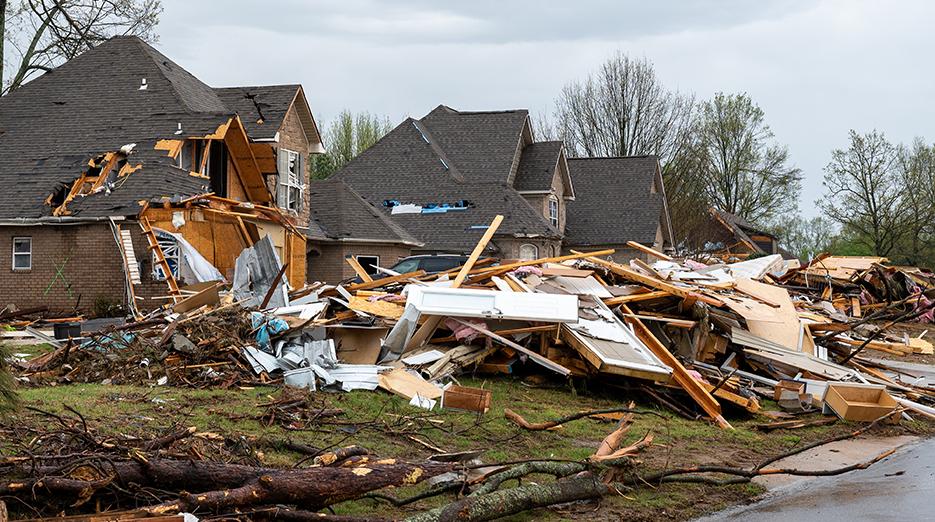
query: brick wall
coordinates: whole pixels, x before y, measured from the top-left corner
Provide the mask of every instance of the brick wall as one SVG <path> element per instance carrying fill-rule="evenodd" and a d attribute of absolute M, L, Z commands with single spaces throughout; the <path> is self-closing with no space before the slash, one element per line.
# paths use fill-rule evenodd
<path fill-rule="evenodd" d="M 101 224 L 22 226 L 0 226 L 0 307 L 12 304 L 22 309 L 47 305 L 56 311 L 69 312 L 77 307 L 82 312 L 93 311 L 96 302 L 110 301 L 119 304 L 125 301 L 125 278 L 120 253 L 108 223 Z M 13 237 L 32 237 L 32 269 L 24 271 L 12 269 L 12 241 Z"/>
<path fill-rule="evenodd" d="M 310 241 L 307 259 L 307 278 L 308 282 L 321 281 L 329 283 L 335 283 L 348 278 L 354 277 L 356 274 L 345 260 L 345 256 L 352 255 L 379 256 L 381 266 L 387 268 L 393 266 L 401 258 L 411 255 L 411 248 L 400 245 L 357 243 L 336 243 L 314 242 Z"/>

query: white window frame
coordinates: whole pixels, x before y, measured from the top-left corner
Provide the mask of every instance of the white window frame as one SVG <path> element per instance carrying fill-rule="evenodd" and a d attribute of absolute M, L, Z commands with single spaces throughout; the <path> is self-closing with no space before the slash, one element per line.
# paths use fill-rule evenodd
<path fill-rule="evenodd" d="M 519 258 L 524 261 L 528 260 L 532 260 L 539 259 L 539 249 L 537 245 L 526 243 L 520 245 L 519 250 Z M 531 248 L 533 253 L 533 257 L 527 258 L 523 256 L 523 252 L 524 248 Z"/>
<path fill-rule="evenodd" d="M 363 258 L 375 259 L 377 261 L 372 265 L 376 266 L 380 266 L 380 256 L 376 255 L 356 255 L 355 258 L 362 268 L 367 272 L 367 268 L 361 260 Z M 373 275 L 377 274 L 379 272 L 375 269 L 373 273 L 368 272 L 368 274 Z"/>
<path fill-rule="evenodd" d="M 550 222 L 554 227 L 558 228 L 559 224 L 559 206 L 557 196 L 551 195 L 548 200 L 548 217 Z"/>
<path fill-rule="evenodd" d="M 181 261 L 180 247 L 177 239 L 171 236 L 155 231 L 154 231 L 161 250 L 166 260 L 169 265 L 175 279 L 179 279 L 179 264 Z M 159 265 L 155 250 L 152 251 L 152 277 L 154 281 L 165 281 L 166 277 L 161 266 Z"/>
<path fill-rule="evenodd" d="M 20 236 L 16 237 L 13 237 L 11 246 L 12 254 L 12 269 L 15 271 L 27 271 L 32 269 L 32 256 L 33 252 L 32 245 L 32 240 L 31 236 Z M 29 248 L 28 252 L 16 252 L 16 246 L 18 241 L 26 241 Z M 28 267 L 17 267 L 16 262 L 17 256 L 25 256 L 28 260 Z"/>
<path fill-rule="evenodd" d="M 279 185 L 284 188 L 279 193 L 285 196 L 286 201 L 278 201 L 277 203 L 280 208 L 298 213 L 301 210 L 304 197 L 304 184 L 303 173 L 298 171 L 303 170 L 303 163 L 300 153 L 286 149 L 280 149 L 280 153 L 286 155 L 286 159 L 283 163 L 286 167 L 286 172 L 279 172 Z M 295 165 L 294 169 L 289 168 L 290 165 Z"/>

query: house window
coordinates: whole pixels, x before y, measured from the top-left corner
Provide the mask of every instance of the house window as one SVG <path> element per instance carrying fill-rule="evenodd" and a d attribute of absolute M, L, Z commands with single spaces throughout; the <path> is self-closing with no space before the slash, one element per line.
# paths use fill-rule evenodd
<path fill-rule="evenodd" d="M 179 267 L 180 251 L 177 240 L 172 236 L 155 230 L 158 243 L 168 264 L 174 278 L 179 279 Z M 153 251 L 152 259 L 153 269 L 152 275 L 154 280 L 159 281 L 164 281 L 166 277 L 161 266 L 158 263 L 155 251 Z"/>
<path fill-rule="evenodd" d="M 559 214 L 558 199 L 554 195 L 549 197 L 548 204 L 548 209 L 549 213 L 548 216 L 549 220 L 553 227 L 558 228 L 559 224 Z"/>
<path fill-rule="evenodd" d="M 300 211 L 302 206 L 303 192 L 305 179 L 304 172 L 303 157 L 299 153 L 284 149 L 279 149 L 279 183 L 277 197 L 277 202 L 280 208 L 296 212 Z"/>
<path fill-rule="evenodd" d="M 14 270 L 31 270 L 32 246 L 32 242 L 31 237 L 15 237 L 13 240 L 13 253 L 12 266 Z"/>
<path fill-rule="evenodd" d="M 380 260 L 379 256 L 370 256 L 360 255 L 355 258 L 361 266 L 368 274 L 372 275 L 376 275 L 378 272 L 376 268 L 378 266 L 380 266 Z"/>
<path fill-rule="evenodd" d="M 531 244 L 522 244 L 519 250 L 519 254 L 520 260 L 526 261 L 538 259 L 538 246 Z"/>

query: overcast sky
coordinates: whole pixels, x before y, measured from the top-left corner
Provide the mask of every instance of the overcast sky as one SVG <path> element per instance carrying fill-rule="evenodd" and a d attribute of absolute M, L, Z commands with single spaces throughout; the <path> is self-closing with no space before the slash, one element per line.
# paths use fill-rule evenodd
<path fill-rule="evenodd" d="M 935 45 L 935 1 L 790 0 L 602 1 L 476 0 L 472 1 L 412 0 L 272 1 L 238 0 L 213 1 L 165 0 L 158 48 L 212 86 L 282 83 L 302 83 L 320 126 L 344 108 L 386 115 L 395 123 L 408 116 L 420 117 L 441 103 L 463 110 L 526 108 L 534 115 L 551 112 L 551 102 L 566 82 L 584 77 L 616 50 L 651 59 L 666 86 L 706 98 L 718 91 L 748 93 L 764 110 L 778 141 L 789 146 L 791 160 L 805 172 L 802 212 L 814 216 L 813 202 L 821 193 L 822 168 L 828 163 L 830 149 L 845 146 L 848 129 L 884 131 L 892 141 L 907 141 L 918 135 L 935 142 L 929 123 L 935 121 L 932 56 Z"/>

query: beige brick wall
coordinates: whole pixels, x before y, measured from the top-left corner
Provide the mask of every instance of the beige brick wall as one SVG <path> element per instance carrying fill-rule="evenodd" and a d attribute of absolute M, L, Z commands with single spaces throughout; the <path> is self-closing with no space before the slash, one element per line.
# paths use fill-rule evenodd
<path fill-rule="evenodd" d="M 394 265 L 401 258 L 411 255 L 411 248 L 400 245 L 361 243 L 336 243 L 310 242 L 307 263 L 308 282 L 321 281 L 333 284 L 356 275 L 352 268 L 345 261 L 345 256 L 352 255 L 379 256 L 381 266 L 388 268 Z"/>

